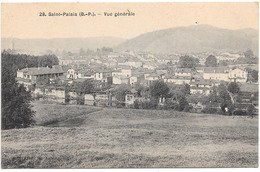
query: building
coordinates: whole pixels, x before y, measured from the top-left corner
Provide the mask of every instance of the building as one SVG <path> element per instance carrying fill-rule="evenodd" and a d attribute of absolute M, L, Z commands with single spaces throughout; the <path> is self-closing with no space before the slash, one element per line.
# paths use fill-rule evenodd
<path fill-rule="evenodd" d="M 138 94 L 137 96 L 137 91 L 134 89 L 131 90 L 126 92 L 125 99 L 125 106 L 128 107 L 132 106 L 137 98 Z"/>
<path fill-rule="evenodd" d="M 17 80 L 18 84 L 24 84 L 25 88 L 28 90 L 30 86 L 34 85 L 35 86 L 40 82 L 45 79 L 54 79 L 64 77 L 64 73 L 65 73 L 61 66 L 57 66 L 59 65 L 55 66 L 51 67 L 53 68 L 46 67 L 30 68 L 26 68 L 17 71 Z"/>
<path fill-rule="evenodd" d="M 124 84 L 129 84 L 129 77 L 123 76 L 113 76 L 112 83 L 113 84 L 117 85 Z"/>
<path fill-rule="evenodd" d="M 191 82 L 191 77 L 187 76 L 176 76 L 168 75 L 164 77 L 164 82 L 167 83 L 173 83 L 179 85 L 185 84 L 189 84 L 190 80 Z"/>
<path fill-rule="evenodd" d="M 95 77 L 95 72 L 91 70 L 87 69 L 78 69 L 80 70 L 76 70 L 75 73 L 75 79 L 79 78 L 86 79 L 94 79 Z"/>
<path fill-rule="evenodd" d="M 112 72 L 108 70 L 102 69 L 104 70 L 100 69 L 102 70 L 96 70 L 95 72 L 94 79 L 97 80 L 104 82 L 107 82 L 107 78 L 112 76 Z"/>
<path fill-rule="evenodd" d="M 177 68 L 175 71 L 175 76 L 182 77 L 192 77 L 192 69 L 188 68 Z"/>
<path fill-rule="evenodd" d="M 239 68 L 235 68 L 235 69 L 229 71 L 229 80 L 232 82 L 247 82 L 248 74 L 248 72 L 244 70 Z"/>
<path fill-rule="evenodd" d="M 206 67 L 208 68 L 204 68 L 203 79 L 209 80 L 224 81 L 228 82 L 229 80 L 229 69 L 225 67 Z"/>
<path fill-rule="evenodd" d="M 211 91 L 211 88 L 216 85 L 216 83 L 210 80 L 206 80 L 202 79 L 202 80 L 191 81 L 190 84 L 190 94 L 195 94 L 199 93 L 200 94 L 209 95 Z"/>

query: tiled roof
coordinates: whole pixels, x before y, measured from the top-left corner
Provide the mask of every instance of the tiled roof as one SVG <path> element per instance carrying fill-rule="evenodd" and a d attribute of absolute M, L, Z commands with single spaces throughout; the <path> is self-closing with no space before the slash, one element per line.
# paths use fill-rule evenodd
<path fill-rule="evenodd" d="M 251 93 L 259 91 L 258 90 L 258 84 L 249 84 L 245 83 L 247 84 L 241 84 L 240 89 L 240 91 L 245 92 L 251 92 Z"/>
<path fill-rule="evenodd" d="M 193 86 L 189 88 L 192 90 L 210 90 L 210 88 L 206 87 L 197 87 Z"/>
<path fill-rule="evenodd" d="M 208 68 L 204 68 L 204 73 L 228 73 L 228 68 L 224 67 L 206 67 Z"/>
<path fill-rule="evenodd" d="M 204 85 L 211 85 L 215 83 L 211 80 L 199 79 L 201 80 L 192 81 L 191 80 L 190 85 L 194 85 L 192 84 L 197 85 L 195 84 Z"/>
<path fill-rule="evenodd" d="M 174 71 L 178 73 L 180 72 L 187 73 L 191 73 L 193 71 L 189 68 L 178 68 Z"/>
<path fill-rule="evenodd" d="M 51 74 L 64 73 L 64 71 L 61 66 L 55 66 L 52 68 L 45 67 L 33 68 L 25 68 L 19 71 L 26 73 L 28 75 L 38 75 Z"/>
<path fill-rule="evenodd" d="M 170 79 L 183 80 L 190 80 L 191 78 L 192 77 L 182 76 L 177 76 L 169 75 L 164 77 L 166 78 L 164 79 Z"/>

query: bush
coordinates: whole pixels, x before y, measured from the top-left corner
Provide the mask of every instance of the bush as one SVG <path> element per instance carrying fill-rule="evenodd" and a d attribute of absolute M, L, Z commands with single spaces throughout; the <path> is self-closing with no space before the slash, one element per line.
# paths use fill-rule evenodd
<path fill-rule="evenodd" d="M 246 116 L 247 114 L 247 112 L 243 110 L 242 110 L 238 109 L 240 110 L 235 110 L 233 113 L 233 115 L 240 116 Z"/>
<path fill-rule="evenodd" d="M 187 105 L 186 105 L 183 111 L 186 112 L 191 112 L 189 111 L 193 108 L 191 106 Z"/>
<path fill-rule="evenodd" d="M 140 101 L 136 100 L 134 102 L 133 108 L 135 109 L 139 109 L 139 102 Z"/>
<path fill-rule="evenodd" d="M 205 108 L 200 112 L 211 114 L 216 114 L 218 111 L 218 109 L 214 108 Z"/>

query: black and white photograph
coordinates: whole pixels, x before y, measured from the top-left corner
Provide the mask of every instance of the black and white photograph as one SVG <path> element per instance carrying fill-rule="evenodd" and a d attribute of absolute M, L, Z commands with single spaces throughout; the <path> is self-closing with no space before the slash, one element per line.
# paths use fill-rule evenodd
<path fill-rule="evenodd" d="M 1 169 L 71 169 L 186 168 L 258 168 L 258 132 L 259 88 L 258 84 L 259 74 L 259 2 L 116 2 L 104 3 L 84 2 L 58 3 L 42 2 L 16 3 L 1 2 Z"/>

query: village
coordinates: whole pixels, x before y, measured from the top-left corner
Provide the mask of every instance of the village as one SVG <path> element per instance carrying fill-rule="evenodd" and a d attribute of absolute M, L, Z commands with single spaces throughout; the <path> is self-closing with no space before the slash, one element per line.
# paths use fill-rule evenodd
<path fill-rule="evenodd" d="M 144 102 L 151 101 L 151 97 L 145 93 L 154 82 L 161 82 L 166 84 L 170 91 L 172 90 L 182 92 L 183 88 L 189 90 L 184 95 L 188 104 L 189 108 L 196 112 L 201 112 L 202 110 L 213 106 L 217 109 L 221 109 L 221 104 L 201 101 L 201 98 L 209 96 L 221 84 L 227 85 L 231 83 L 237 83 L 239 87 L 239 101 L 232 100 L 235 107 L 239 110 L 246 110 L 249 104 L 254 106 L 254 109 L 258 110 L 258 81 L 253 79 L 250 72 L 253 70 L 258 71 L 257 64 L 236 64 L 214 65 L 213 66 L 207 64 L 210 58 L 218 64 L 224 61 L 235 60 L 244 55 L 242 54 L 223 53 L 220 55 L 209 55 L 207 61 L 207 56 L 204 58 L 197 58 L 190 56 L 177 56 L 173 58 L 172 55 L 165 57 L 158 56 L 148 53 L 139 53 L 131 51 L 126 52 L 110 52 L 103 55 L 85 59 L 79 56 L 63 57 L 59 57 L 59 65 L 43 67 L 18 69 L 17 74 L 17 82 L 24 85 L 27 90 L 30 91 L 34 100 L 47 103 L 74 104 L 78 104 L 92 106 L 119 107 L 124 108 L 145 108 L 135 105 L 139 102 Z M 161 94 L 158 98 L 158 107 L 163 107 L 166 103 L 168 98 L 172 104 L 180 104 L 178 99 Z M 185 64 L 190 59 L 195 59 L 196 66 Z"/>

